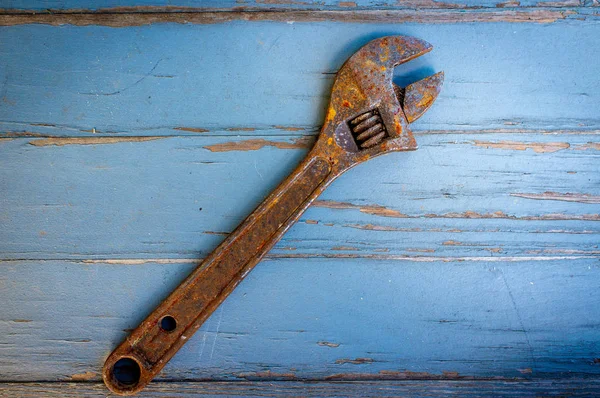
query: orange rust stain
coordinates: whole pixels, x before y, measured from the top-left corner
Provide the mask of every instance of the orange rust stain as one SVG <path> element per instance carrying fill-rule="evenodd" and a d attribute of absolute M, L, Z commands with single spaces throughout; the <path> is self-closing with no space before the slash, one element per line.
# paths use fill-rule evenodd
<path fill-rule="evenodd" d="M 336 111 L 332 106 L 330 106 L 327 113 L 326 118 L 326 122 L 332 122 L 335 117 L 337 112 Z"/>
<path fill-rule="evenodd" d="M 84 373 L 74 374 L 71 376 L 71 380 L 76 381 L 88 381 L 96 379 L 100 377 L 94 372 L 89 371 Z"/>
<path fill-rule="evenodd" d="M 238 141 L 228 142 L 206 146 L 204 148 L 209 150 L 212 152 L 246 151 L 258 150 L 268 146 L 280 149 L 302 149 L 309 148 L 313 142 L 313 137 L 302 137 L 289 142 L 270 141 L 263 139 L 254 139 Z"/>
<path fill-rule="evenodd" d="M 491 149 L 516 150 L 523 151 L 530 149 L 537 153 L 552 153 L 569 148 L 571 144 L 564 142 L 531 142 L 505 141 L 492 142 L 475 140 L 474 145 L 479 147 L 483 147 L 487 149 L 493 148 Z"/>
<path fill-rule="evenodd" d="M 202 133 L 209 132 L 210 130 L 202 128 L 186 127 L 175 127 L 174 130 L 184 131 L 189 132 Z"/>
<path fill-rule="evenodd" d="M 343 100 L 342 102 L 342 106 L 346 107 L 347 108 L 351 107 L 352 106 L 350 102 L 346 100 Z"/>

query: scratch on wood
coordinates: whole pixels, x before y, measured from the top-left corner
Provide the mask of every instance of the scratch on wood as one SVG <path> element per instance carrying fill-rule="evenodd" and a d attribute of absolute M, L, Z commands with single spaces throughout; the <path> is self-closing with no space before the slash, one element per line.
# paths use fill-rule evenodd
<path fill-rule="evenodd" d="M 600 203 L 600 196 L 588 194 L 574 193 L 561 193 L 555 192 L 547 191 L 541 194 L 529 193 L 511 193 L 510 196 L 519 197 L 530 199 L 539 200 L 551 200 L 558 201 L 575 202 L 591 204 L 596 204 Z"/>
<path fill-rule="evenodd" d="M 143 142 L 167 138 L 169 137 L 146 136 L 148 137 L 140 136 L 131 136 L 129 137 L 60 137 L 40 139 L 30 141 L 29 144 L 35 146 L 41 147 L 42 146 L 53 146 L 76 145 L 98 145 L 119 143 L 128 142 Z"/>
<path fill-rule="evenodd" d="M 496 149 L 526 151 L 524 150 L 531 149 L 537 153 L 552 153 L 569 148 L 571 144 L 564 142 L 530 142 L 504 141 L 492 142 L 475 140 L 473 145 L 480 147 Z"/>
<path fill-rule="evenodd" d="M 71 375 L 71 380 L 76 381 L 88 381 L 100 379 L 96 372 L 87 371 L 87 372 L 76 374 Z"/>
<path fill-rule="evenodd" d="M 551 23 L 576 16 L 583 19 L 594 18 L 593 14 L 587 15 L 574 9 L 559 9 L 532 7 L 517 9 L 498 8 L 494 9 L 475 8 L 469 9 L 413 9 L 387 10 L 270 10 L 243 11 L 221 10 L 222 11 L 184 10 L 177 12 L 166 11 L 160 7 L 132 7 L 128 9 L 120 8 L 104 9 L 96 11 L 88 10 L 49 10 L 50 12 L 38 13 L 25 10 L 8 11 L 4 10 L 0 16 L 0 26 L 11 26 L 27 24 L 42 24 L 56 26 L 64 25 L 85 26 L 95 25 L 115 27 L 141 26 L 162 23 L 195 24 L 213 24 L 237 21 L 309 22 L 382 23 L 465 23 L 482 22 Z"/>
<path fill-rule="evenodd" d="M 307 220 L 303 221 L 307 224 L 315 225 L 319 224 L 318 220 L 307 219 Z"/>
<path fill-rule="evenodd" d="M 408 252 L 417 252 L 430 253 L 434 253 L 435 251 L 435 249 L 430 249 L 412 248 L 408 248 L 404 250 Z"/>
<path fill-rule="evenodd" d="M 12 320 L 12 322 L 19 323 L 26 323 L 33 322 L 32 320 L 28 319 L 16 319 Z"/>
<path fill-rule="evenodd" d="M 210 130 L 202 128 L 186 127 L 175 127 L 174 130 L 184 131 L 189 132 L 202 133 L 209 132 Z"/>
<path fill-rule="evenodd" d="M 336 348 L 340 346 L 340 344 L 338 343 L 334 343 L 326 341 L 320 341 L 316 343 L 318 344 L 316 345 L 323 346 L 332 348 Z"/>
<path fill-rule="evenodd" d="M 350 1 L 341 1 L 337 4 L 341 7 L 349 7 L 354 8 L 352 7 L 357 7 L 357 6 L 356 2 Z"/>
<path fill-rule="evenodd" d="M 368 364 L 372 363 L 375 361 L 371 358 L 357 358 L 353 359 L 343 358 L 335 361 L 336 364 L 353 364 L 357 365 Z"/>
<path fill-rule="evenodd" d="M 229 232 L 215 231 L 205 231 L 202 233 L 212 235 L 228 236 L 230 234 Z"/>
<path fill-rule="evenodd" d="M 263 139 L 254 139 L 239 141 L 235 141 L 211 145 L 203 147 L 213 152 L 245 151 L 252 151 L 261 149 L 267 146 L 274 147 L 280 149 L 302 149 L 309 148 L 313 141 L 313 137 L 301 137 L 290 142 L 276 141 L 270 141 Z"/>

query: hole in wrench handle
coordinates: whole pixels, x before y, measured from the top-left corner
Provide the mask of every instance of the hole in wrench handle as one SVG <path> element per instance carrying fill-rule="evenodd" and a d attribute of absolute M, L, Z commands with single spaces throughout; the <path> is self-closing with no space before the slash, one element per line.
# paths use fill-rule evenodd
<path fill-rule="evenodd" d="M 107 359 L 103 371 L 104 381 L 111 391 L 124 395 L 135 394 L 151 381 L 178 350 L 193 334 L 299 217 L 310 204 L 336 176 L 329 161 L 311 153 L 292 174 L 271 193 L 252 214 L 187 277 L 172 294 L 155 309 Z M 115 365 L 124 358 L 139 364 L 140 369 L 138 381 L 123 384 L 116 375 Z M 164 320 L 168 317 L 176 322 L 176 328 L 165 330 Z"/>

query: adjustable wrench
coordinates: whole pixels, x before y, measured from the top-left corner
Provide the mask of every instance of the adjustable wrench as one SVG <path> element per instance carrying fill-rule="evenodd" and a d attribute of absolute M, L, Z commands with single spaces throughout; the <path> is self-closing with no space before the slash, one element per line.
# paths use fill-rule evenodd
<path fill-rule="evenodd" d="M 418 146 L 409 128 L 409 123 L 415 121 L 432 105 L 442 87 L 443 71 L 403 88 L 396 87 L 392 82 L 394 67 L 430 51 L 433 46 L 419 39 L 403 36 L 388 36 L 371 41 L 348 59 L 338 72 L 332 90 L 331 100 L 321 132 L 313 148 L 297 168 L 146 318 L 108 357 L 103 368 L 103 379 L 108 388 L 117 394 L 128 395 L 134 394 L 146 386 L 292 225 L 333 180 L 352 167 L 387 152 L 415 150 Z"/>

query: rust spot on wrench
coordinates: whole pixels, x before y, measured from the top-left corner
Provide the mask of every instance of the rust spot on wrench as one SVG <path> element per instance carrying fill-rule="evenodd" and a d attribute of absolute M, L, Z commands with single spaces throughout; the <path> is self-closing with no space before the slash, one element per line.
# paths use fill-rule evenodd
<path fill-rule="evenodd" d="M 392 80 L 394 67 L 430 51 L 433 46 L 417 38 L 402 36 L 390 36 L 373 40 L 348 59 L 339 71 L 335 80 L 325 122 L 315 145 L 299 166 L 197 267 L 113 352 L 106 360 L 103 370 L 103 379 L 108 388 L 117 394 L 128 395 L 135 394 L 147 385 L 301 215 L 319 194 L 336 178 L 351 167 L 387 152 L 415 150 L 417 145 L 408 125 L 419 117 L 432 105 L 442 85 L 443 76 L 441 72 L 403 88 L 394 87 Z"/>

